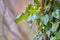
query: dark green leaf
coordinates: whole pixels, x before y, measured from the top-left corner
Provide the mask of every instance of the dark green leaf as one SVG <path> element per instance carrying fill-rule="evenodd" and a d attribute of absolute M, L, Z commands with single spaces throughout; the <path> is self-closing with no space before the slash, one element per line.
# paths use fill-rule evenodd
<path fill-rule="evenodd" d="M 40 2 L 38 0 L 34 0 L 34 3 L 38 4 L 36 3 Z"/>

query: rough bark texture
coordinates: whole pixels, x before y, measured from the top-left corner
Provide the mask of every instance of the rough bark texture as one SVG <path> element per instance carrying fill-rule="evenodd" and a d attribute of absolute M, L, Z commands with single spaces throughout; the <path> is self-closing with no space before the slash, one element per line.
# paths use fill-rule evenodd
<path fill-rule="evenodd" d="M 29 26 L 27 22 L 24 20 L 21 22 L 17 24 L 14 22 L 15 17 L 18 15 L 19 15 L 19 13 L 23 12 L 28 4 L 31 3 L 33 4 L 33 0 L 0 0 L 0 40 L 33 40 L 33 34 L 36 32 L 37 28 L 35 25 L 35 23 L 33 24 L 33 28 L 31 29 L 29 29 L 28 25 Z"/>

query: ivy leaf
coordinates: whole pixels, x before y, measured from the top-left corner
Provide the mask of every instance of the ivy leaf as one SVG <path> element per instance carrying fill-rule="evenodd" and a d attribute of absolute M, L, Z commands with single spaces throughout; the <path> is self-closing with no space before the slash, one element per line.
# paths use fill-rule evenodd
<path fill-rule="evenodd" d="M 34 6 L 31 4 L 29 4 L 26 8 L 26 13 L 31 14 L 35 14 L 37 9 L 36 10 L 36 6 Z"/>
<path fill-rule="evenodd" d="M 32 9 L 32 4 L 29 4 L 26 8 L 26 12 L 24 13 L 30 13 L 31 7 Z"/>
<path fill-rule="evenodd" d="M 43 24 L 47 25 L 47 24 L 49 20 L 49 16 L 46 14 L 45 16 L 41 17 L 41 22 L 42 20 Z"/>
<path fill-rule="evenodd" d="M 34 15 L 30 14 L 27 20 L 27 21 L 31 23 L 35 21 L 36 17 L 36 14 L 32 14 Z"/>
<path fill-rule="evenodd" d="M 17 18 L 16 16 L 15 22 L 17 23 L 23 20 L 25 16 L 23 12 L 22 14 L 20 14 Z"/>
<path fill-rule="evenodd" d="M 60 31 L 56 33 L 55 36 L 56 40 L 60 40 Z"/>
<path fill-rule="evenodd" d="M 51 36 L 50 40 L 55 40 L 55 37 Z"/>
<path fill-rule="evenodd" d="M 50 22 L 53 18 L 52 15 L 49 15 L 49 20 Z"/>
<path fill-rule="evenodd" d="M 56 32 L 57 28 L 59 25 L 59 23 L 53 23 L 52 26 L 52 32 Z"/>
<path fill-rule="evenodd" d="M 58 19 L 59 19 L 60 14 L 59 16 L 59 10 L 57 9 L 56 11 L 52 13 L 52 16 Z"/>
<path fill-rule="evenodd" d="M 38 0 L 34 0 L 34 5 L 36 6 L 35 9 L 37 10 L 40 6 L 40 4 Z"/>
<path fill-rule="evenodd" d="M 40 19 L 42 16 L 43 18 L 43 16 L 42 12 L 41 14 L 39 13 L 37 14 L 36 15 L 36 19 Z"/>

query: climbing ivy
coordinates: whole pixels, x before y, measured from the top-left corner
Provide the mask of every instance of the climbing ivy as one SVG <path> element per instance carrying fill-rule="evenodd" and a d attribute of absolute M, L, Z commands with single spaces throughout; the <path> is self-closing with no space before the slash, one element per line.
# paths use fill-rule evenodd
<path fill-rule="evenodd" d="M 35 33 L 34 36 L 34 40 L 60 40 L 60 0 L 42 0 L 40 3 L 39 0 L 34 0 L 34 5 L 30 4 L 26 7 L 26 11 L 22 13 L 22 14 L 17 17 L 16 16 L 15 22 L 17 23 L 23 20 L 24 19 L 28 21 L 26 22 L 30 24 L 30 27 L 33 27 L 31 26 L 34 21 L 36 21 L 36 22 L 38 29 L 38 34 Z"/>

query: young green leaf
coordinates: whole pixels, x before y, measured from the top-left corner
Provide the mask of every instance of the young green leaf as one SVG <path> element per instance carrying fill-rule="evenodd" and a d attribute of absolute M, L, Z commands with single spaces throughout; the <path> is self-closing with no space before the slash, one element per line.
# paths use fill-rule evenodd
<path fill-rule="evenodd" d="M 17 23 L 23 20 L 25 16 L 23 12 L 22 14 L 17 17 L 16 16 L 15 22 Z"/>

